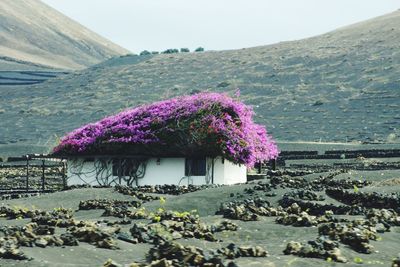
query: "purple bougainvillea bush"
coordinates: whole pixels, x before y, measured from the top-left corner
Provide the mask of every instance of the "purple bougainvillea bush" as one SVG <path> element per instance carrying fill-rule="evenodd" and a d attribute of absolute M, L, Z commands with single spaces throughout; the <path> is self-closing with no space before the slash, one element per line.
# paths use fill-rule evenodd
<path fill-rule="evenodd" d="M 273 159 L 278 156 L 278 148 L 263 126 L 254 123 L 252 119 L 253 113 L 252 109 L 241 102 L 232 98 L 225 94 L 215 93 L 200 93 L 194 95 L 178 97 L 163 101 L 137 107 L 106 118 L 100 121 L 86 125 L 70 133 L 62 138 L 60 144 L 54 148 L 54 153 L 62 155 L 94 155 L 99 154 L 122 155 L 133 154 L 153 156 L 221 156 L 233 162 L 243 164 L 251 167 L 257 162 Z"/>

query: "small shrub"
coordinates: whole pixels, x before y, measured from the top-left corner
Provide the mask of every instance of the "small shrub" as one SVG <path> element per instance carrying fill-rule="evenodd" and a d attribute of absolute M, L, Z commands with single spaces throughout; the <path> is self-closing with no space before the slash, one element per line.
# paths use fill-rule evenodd
<path fill-rule="evenodd" d="M 180 51 L 182 53 L 186 53 L 191 51 L 187 48 L 181 48 Z"/>
<path fill-rule="evenodd" d="M 150 55 L 151 53 L 149 51 L 145 50 L 141 52 L 140 51 L 140 56 Z"/>
<path fill-rule="evenodd" d="M 202 47 L 199 47 L 195 49 L 195 52 L 203 52 L 206 50 Z"/>
<path fill-rule="evenodd" d="M 163 50 L 162 54 L 168 54 L 179 53 L 179 50 L 177 49 L 168 49 L 164 51 Z"/>

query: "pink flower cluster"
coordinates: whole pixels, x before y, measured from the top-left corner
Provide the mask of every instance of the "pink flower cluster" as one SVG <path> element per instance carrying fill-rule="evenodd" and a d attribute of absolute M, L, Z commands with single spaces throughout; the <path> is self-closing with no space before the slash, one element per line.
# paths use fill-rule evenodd
<path fill-rule="evenodd" d="M 57 154 L 71 155 L 104 153 L 111 147 L 125 148 L 129 147 L 142 148 L 134 151 L 142 151 L 148 154 L 152 151 L 162 151 L 171 155 L 194 156 L 198 153 L 211 156 L 221 156 L 236 163 L 244 164 L 250 167 L 257 162 L 261 162 L 276 158 L 279 154 L 276 144 L 267 133 L 265 127 L 254 123 L 252 119 L 253 113 L 251 108 L 225 94 L 215 93 L 200 93 L 189 96 L 184 96 L 137 107 L 106 118 L 98 122 L 86 125 L 74 131 L 63 137 L 59 145 L 52 151 Z M 128 154 L 129 150 L 123 153 Z"/>

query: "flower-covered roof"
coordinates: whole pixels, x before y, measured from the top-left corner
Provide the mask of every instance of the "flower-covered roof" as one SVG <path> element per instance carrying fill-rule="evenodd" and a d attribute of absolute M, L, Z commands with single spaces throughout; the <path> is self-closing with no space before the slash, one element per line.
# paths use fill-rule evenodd
<path fill-rule="evenodd" d="M 232 98 L 225 94 L 215 93 L 200 93 L 194 95 L 178 97 L 137 107 L 103 119 L 97 122 L 89 124 L 77 129 L 63 137 L 59 145 L 54 148 L 54 154 L 75 156 L 82 155 L 97 155 L 101 154 L 124 155 L 131 155 L 136 154 L 154 156 L 221 156 L 236 163 L 252 166 L 257 162 L 272 159 L 278 157 L 278 150 L 276 144 L 267 133 L 265 127 L 254 123 L 252 119 L 253 113 L 252 109 L 241 102 Z"/>

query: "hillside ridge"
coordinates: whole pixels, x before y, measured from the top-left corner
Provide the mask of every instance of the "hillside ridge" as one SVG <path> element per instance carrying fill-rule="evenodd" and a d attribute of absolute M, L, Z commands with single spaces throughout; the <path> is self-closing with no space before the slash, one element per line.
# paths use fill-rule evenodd
<path fill-rule="evenodd" d="M 60 136 L 80 126 L 138 105 L 176 96 L 204 91 L 226 92 L 232 94 L 239 88 L 241 92 L 240 99 L 253 107 L 256 114 L 256 122 L 265 125 L 274 138 L 280 141 L 301 141 L 386 143 L 399 142 L 400 77 L 400 12 L 397 11 L 381 17 L 314 37 L 301 40 L 245 49 L 196 53 L 162 54 L 145 57 L 132 55 L 114 58 L 81 71 L 51 79 L 39 84 L 19 89 L 4 87 L 0 105 L 4 110 L 0 115 L 4 126 L 0 131 L 0 142 L 37 144 L 45 141 L 49 146 L 55 142 L 48 142 L 49 137 Z"/>
<path fill-rule="evenodd" d="M 0 56 L 4 58 L 12 59 L 18 62 L 29 62 L 33 64 L 52 68 L 65 69 L 82 69 L 111 57 L 129 53 L 129 51 L 115 44 L 93 32 L 54 9 L 38 0 L 1 0 L 0 5 Z"/>

